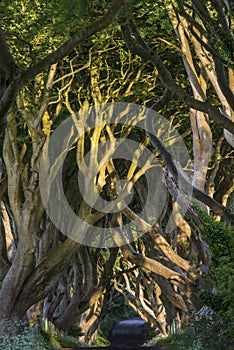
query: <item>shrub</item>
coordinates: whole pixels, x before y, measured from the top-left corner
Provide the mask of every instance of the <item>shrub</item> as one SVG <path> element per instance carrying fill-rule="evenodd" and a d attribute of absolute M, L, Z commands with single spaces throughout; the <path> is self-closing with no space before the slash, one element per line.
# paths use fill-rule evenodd
<path fill-rule="evenodd" d="M 105 347 L 110 345 L 110 343 L 108 339 L 103 335 L 102 331 L 99 331 L 99 332 L 96 337 L 93 343 L 92 342 L 92 346 L 99 347 Z"/>
<path fill-rule="evenodd" d="M 71 335 L 65 336 L 56 331 L 51 323 L 42 320 L 41 325 L 34 325 L 33 327 L 26 329 L 24 323 L 18 322 L 16 323 L 12 322 L 8 323 L 4 322 L 5 327 L 7 331 L 7 336 L 0 337 L 0 349 L 4 350 L 57 350 L 63 347 L 73 347 L 86 346 L 80 343 L 76 337 Z M 81 335 L 81 331 L 79 327 L 74 326 L 70 328 L 70 335 L 72 332 L 77 335 Z"/>
<path fill-rule="evenodd" d="M 230 226 L 226 228 L 222 222 L 216 222 L 213 217 L 210 216 L 197 207 L 199 217 L 204 229 L 201 234 L 209 246 L 211 255 L 211 267 L 209 275 L 213 284 L 213 292 L 204 290 L 199 293 L 199 295 L 204 304 L 213 309 L 215 312 L 214 318 L 212 324 L 206 323 L 208 328 L 209 335 L 211 331 L 215 337 L 221 341 L 220 349 L 233 349 L 234 339 L 234 302 L 233 298 L 234 292 L 234 228 Z M 201 331 L 204 332 L 204 327 L 201 327 Z M 218 349 L 217 344 L 216 347 Z"/>
<path fill-rule="evenodd" d="M 56 348 L 47 342 L 45 338 L 41 335 L 36 335 L 31 332 L 33 331 L 23 331 L 23 332 L 17 335 L 9 337 L 0 337 L 0 349 L 9 350 L 23 350 L 21 349 L 28 350 L 55 350 Z"/>
<path fill-rule="evenodd" d="M 194 328 L 190 327 L 189 327 L 180 333 L 166 336 L 165 335 L 161 335 L 157 336 L 146 343 L 144 345 L 147 349 L 147 346 L 165 346 L 167 350 L 189 350 L 193 343 L 195 339 L 195 332 Z"/>

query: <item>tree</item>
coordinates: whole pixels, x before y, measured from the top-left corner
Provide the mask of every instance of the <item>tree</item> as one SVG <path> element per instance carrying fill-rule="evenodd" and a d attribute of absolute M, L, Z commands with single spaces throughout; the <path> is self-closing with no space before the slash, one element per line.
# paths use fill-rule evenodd
<path fill-rule="evenodd" d="M 215 190 L 222 175 L 221 160 L 230 157 L 230 147 L 221 134 L 225 126 L 228 141 L 232 140 L 233 122 L 216 107 L 221 95 L 214 96 L 215 86 L 225 97 L 224 106 L 231 106 L 224 113 L 232 113 L 231 97 L 217 75 L 209 75 L 207 63 L 201 56 L 199 62 L 193 62 L 193 52 L 203 50 L 215 66 L 219 48 L 212 49 L 212 28 L 201 27 L 202 13 L 195 7 L 199 4 L 187 5 L 164 3 L 158 7 L 150 2 L 133 4 L 121 12 L 122 33 L 127 49 L 116 26 L 111 24 L 126 2 L 114 2 L 104 17 L 99 14 L 107 8 L 95 2 L 90 10 L 88 1 L 81 23 L 72 18 L 68 29 L 60 7 L 53 18 L 59 25 L 60 35 L 54 36 L 54 23 L 49 22 L 54 5 L 46 9 L 43 1 L 30 12 L 30 23 L 45 22 L 48 29 L 46 38 L 41 45 L 41 31 L 22 37 L 17 31 L 9 40 L 17 58 L 18 69 L 8 60 L 13 72 L 11 76 L 12 82 L 4 82 L 0 110 L 5 131 L 3 147 L 4 170 L 1 185 L 3 225 L 0 238 L 2 243 L 1 258 L 1 319 L 20 319 L 34 309 L 64 331 L 75 321 L 82 325 L 86 338 L 92 337 L 99 328 L 114 289 L 124 295 L 125 301 L 143 318 L 163 333 L 167 333 L 174 318 L 179 324 L 188 322 L 189 311 L 201 305 L 194 292 L 199 285 L 198 276 L 208 261 L 203 242 L 199 234 L 200 222 L 186 190 L 193 191 L 194 197 L 224 220 L 230 221 L 234 217 L 224 205 L 225 195 L 230 199 L 233 189 L 230 179 L 225 190 L 219 188 L 215 200 L 211 195 L 213 180 Z M 42 163 L 44 171 L 42 198 L 54 190 L 55 198 L 62 200 L 60 188 L 53 170 L 62 168 L 61 177 L 66 198 L 73 210 L 83 221 L 77 228 L 71 220 L 60 220 L 67 211 L 57 202 L 52 203 L 51 213 L 55 215 L 57 227 L 45 211 L 39 189 L 39 172 Z M 155 191 L 153 183 L 147 190 L 147 171 L 154 167 L 161 168 L 160 157 L 166 166 L 162 174 L 170 196 L 158 191 L 161 204 L 165 205 L 156 219 L 157 203 L 147 203 L 149 193 Z M 105 230 L 115 249 L 98 242 L 89 247 L 63 235 L 65 226 L 73 233 L 79 229 L 82 238 L 88 224 Z M 194 136 L 188 140 L 194 147 L 194 172 L 181 170 L 188 164 L 178 164 L 175 139 L 177 134 L 170 125 L 175 119 L 184 138 Z M 189 92 L 183 89 L 171 77 L 176 74 L 174 46 L 179 44 L 173 36 L 173 50 L 167 48 L 167 42 L 175 28 L 182 47 L 176 51 L 176 58 L 183 54 L 179 67 L 183 81 Z M 131 109 L 131 104 L 120 107 L 106 104 L 112 101 L 134 103 L 152 107 L 145 121 L 149 138 L 138 125 L 146 116 Z M 118 139 L 136 141 L 126 148 L 126 154 L 132 154 L 132 160 L 114 158 L 114 149 L 122 143 Z M 160 134 L 163 128 L 155 130 L 153 109 L 164 112 L 170 122 L 161 119 L 168 133 L 164 139 Z M 163 44 L 155 41 L 155 32 L 144 26 L 146 22 L 162 31 L 162 13 L 165 19 L 165 28 L 169 33 Z M 63 122 L 69 112 L 74 124 L 64 136 L 54 141 L 55 129 L 61 125 L 67 130 Z M 100 195 L 108 209 L 107 213 L 93 206 L 96 193 Z M 217 21 L 223 18 L 211 3 L 207 14 Z M 87 193 L 77 188 L 78 170 Z M 213 156 L 211 132 L 219 141 Z M 157 53 L 145 43 L 143 34 L 157 47 Z M 180 99 L 190 109 L 191 127 L 186 109 L 174 99 Z M 147 202 L 146 217 L 153 217 L 152 221 L 141 217 L 140 212 Z M 159 54 L 165 59 L 171 57 L 170 74 Z M 184 124 L 176 115 L 178 109 L 184 113 Z M 232 72 L 231 61 L 220 62 Z M 105 118 L 108 113 L 116 117 L 105 124 Z M 53 146 L 58 157 L 47 156 Z M 76 128 L 82 131 L 77 141 L 74 137 Z M 185 71 L 192 85 L 191 91 L 187 86 Z M 162 98 L 163 90 L 158 83 L 159 76 L 166 91 Z M 187 20 L 195 27 L 194 31 L 188 30 Z M 69 147 L 66 157 L 63 152 L 66 141 Z M 231 177 L 233 165 L 225 165 Z M 98 15 L 100 19 L 94 23 L 90 19 Z M 22 68 L 24 59 L 28 62 L 28 68 Z M 208 94 L 212 95 L 212 103 L 206 100 Z M 126 204 L 129 193 L 133 196 L 131 201 Z M 90 24 L 85 26 L 87 11 Z M 106 141 L 115 148 L 105 148 Z M 112 213 L 114 203 L 119 211 Z M 15 248 L 11 253 L 8 242 Z M 9 66 L 3 69 L 4 78 Z M 141 232 L 148 234 L 139 239 Z M 202 157 L 207 150 L 205 163 Z M 4 43 L 9 58 L 10 51 Z M 55 184 L 51 189 L 46 183 Z M 216 201 L 223 197 L 223 204 Z M 68 5 L 61 1 L 63 9 Z M 53 51 L 45 56 L 44 51 Z M 204 180 L 208 174 L 210 182 Z M 60 46 L 65 37 L 67 42 Z M 140 160 L 145 151 L 147 156 Z M 94 120 L 90 123 L 90 114 Z M 213 121 L 208 121 L 208 114 Z"/>
<path fill-rule="evenodd" d="M 85 27 L 81 28 L 61 46 L 14 76 L 13 59 L 6 44 L 2 30 L 1 37 L 4 50 L 1 51 L 2 91 L 0 111 L 2 128 L 7 124 L 3 148 L 3 155 L 7 173 L 8 188 L 7 199 L 9 206 L 8 214 L 13 221 L 14 232 L 11 232 L 16 246 L 16 251 L 11 263 L 6 255 L 5 240 L 6 232 L 2 231 L 3 253 L 4 268 L 1 285 L 1 316 L 3 320 L 8 319 L 17 320 L 22 318 L 29 306 L 42 298 L 41 293 L 46 296 L 47 292 L 42 291 L 42 284 L 38 295 L 30 295 L 34 300 L 29 301 L 21 297 L 35 287 L 35 278 L 45 281 L 52 280 L 58 275 L 61 266 L 67 266 L 76 247 L 70 248 L 72 244 L 67 241 L 57 247 L 57 251 L 47 257 L 48 239 L 52 244 L 53 239 L 52 235 L 57 233 L 55 228 L 47 225 L 43 228 L 39 225 L 43 217 L 44 209 L 40 198 L 38 182 L 38 168 L 40 152 L 44 144 L 49 125 L 47 122 L 45 113 L 49 103 L 48 97 L 54 80 L 57 62 L 65 57 L 82 41 L 111 23 L 125 2 L 119 1 L 114 3 L 102 18 Z M 41 230 L 47 232 L 47 247 L 43 246 L 44 258 L 42 255 L 36 256 L 38 245 L 38 240 Z M 36 104 L 32 106 L 25 93 L 33 78 L 37 94 Z M 40 83 L 45 84 L 47 91 L 41 94 Z M 43 72 L 50 68 L 46 83 L 46 75 L 39 76 Z M 27 145 L 29 138 L 32 143 L 32 148 Z M 17 96 L 17 105 L 11 106 Z M 37 112 L 37 118 L 33 113 Z M 22 113 L 18 112 L 21 108 Z"/>

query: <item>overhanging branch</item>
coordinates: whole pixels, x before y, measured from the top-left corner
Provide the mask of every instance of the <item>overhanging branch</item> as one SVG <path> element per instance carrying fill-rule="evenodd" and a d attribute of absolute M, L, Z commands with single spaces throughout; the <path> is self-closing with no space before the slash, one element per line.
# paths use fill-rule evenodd
<path fill-rule="evenodd" d="M 127 0 L 115 0 L 107 13 L 100 19 L 81 30 L 82 31 L 77 32 L 60 47 L 56 50 L 51 53 L 31 67 L 24 71 L 19 74 L 11 83 L 4 94 L 0 102 L 0 131 L 2 131 L 6 122 L 4 119 L 5 115 L 21 89 L 25 85 L 38 74 L 44 72 L 53 64 L 64 58 L 65 56 L 69 55 L 74 48 L 81 42 L 103 29 L 113 22 L 113 21 L 118 14 L 122 7 L 126 4 Z"/>
<path fill-rule="evenodd" d="M 191 185 L 185 177 L 177 168 L 173 160 L 171 155 L 161 141 L 157 137 L 156 135 L 152 133 L 153 127 L 153 117 L 150 113 L 146 116 L 145 125 L 145 129 L 153 145 L 159 153 L 163 160 L 169 171 L 176 181 L 180 178 L 181 187 L 186 188 L 191 187 L 192 195 L 193 197 L 206 205 L 211 209 L 218 215 L 223 217 L 229 222 L 233 222 L 234 218 L 233 214 L 229 213 L 229 210 L 221 204 L 209 196 L 204 192 Z"/>
<path fill-rule="evenodd" d="M 121 25 L 123 37 L 126 44 L 131 52 L 136 55 L 140 56 L 143 60 L 151 62 L 157 70 L 160 76 L 162 83 L 167 89 L 172 91 L 178 98 L 188 106 L 201 111 L 208 114 L 210 118 L 229 131 L 234 135 L 234 123 L 220 112 L 218 108 L 214 107 L 209 101 L 200 101 L 192 97 L 175 82 L 172 77 L 170 72 L 168 71 L 163 62 L 156 52 L 151 49 L 146 48 L 146 45 L 143 46 L 141 41 L 139 41 L 139 32 L 134 27 L 133 23 L 131 21 L 131 26 L 125 23 Z"/>

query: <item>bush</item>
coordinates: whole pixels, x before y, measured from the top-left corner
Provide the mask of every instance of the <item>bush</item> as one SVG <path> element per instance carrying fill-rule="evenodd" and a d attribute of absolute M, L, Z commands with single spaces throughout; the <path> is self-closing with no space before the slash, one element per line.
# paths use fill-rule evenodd
<path fill-rule="evenodd" d="M 23 332 L 17 335 L 9 337 L 0 337 L 0 349 L 9 350 L 55 350 L 56 348 L 48 343 L 45 338 L 41 335 L 36 335 L 31 332 L 33 331 L 23 331 Z"/>
<path fill-rule="evenodd" d="M 45 320 L 39 323 L 30 328 L 26 329 L 23 322 L 16 322 L 18 323 L 10 322 L 8 323 L 4 322 L 5 328 L 7 332 L 7 336 L 0 337 L 0 350 L 57 350 L 63 347 L 73 347 L 86 346 L 81 344 L 76 337 L 82 335 L 80 327 L 74 326 L 70 327 L 69 331 L 70 333 L 66 336 L 64 336 L 57 331 L 56 332 L 53 325 Z M 70 335 L 72 332 L 74 336 Z"/>
<path fill-rule="evenodd" d="M 214 311 L 211 318 L 209 315 L 208 318 L 204 315 L 201 315 L 195 324 L 196 330 L 196 339 L 199 340 L 200 348 L 206 350 L 224 350 L 222 349 L 229 350 L 227 349 L 233 350 L 232 345 L 227 343 L 229 343 L 228 339 L 224 339 L 221 333 L 223 333 L 220 331 L 224 328 L 223 327 L 220 323 L 219 316 Z"/>
<path fill-rule="evenodd" d="M 152 339 L 144 345 L 147 350 L 147 346 L 157 346 L 164 347 L 168 350 L 225 350 L 229 349 L 233 350 L 233 348 L 229 348 L 224 345 L 219 337 L 218 333 L 216 333 L 215 322 L 210 320 L 204 319 L 200 319 L 195 328 L 191 327 L 187 327 L 184 331 L 180 333 L 167 336 L 158 336 Z"/>
<path fill-rule="evenodd" d="M 71 324 L 68 330 L 68 335 L 74 337 L 79 337 L 83 335 L 82 329 L 77 325 L 73 323 L 74 324 Z"/>
<path fill-rule="evenodd" d="M 103 335 L 102 331 L 100 331 L 97 335 L 95 339 L 92 344 L 92 346 L 99 347 L 105 347 L 110 345 L 110 343 L 108 339 Z"/>
<path fill-rule="evenodd" d="M 157 336 L 146 343 L 144 345 L 147 349 L 147 346 L 165 346 L 167 350 L 190 350 L 193 343 L 195 339 L 195 332 L 194 328 L 190 327 L 189 327 L 180 333 L 166 336 L 162 335 Z"/>
<path fill-rule="evenodd" d="M 51 323 L 48 323 L 47 326 L 48 328 L 45 329 L 40 331 L 45 340 L 52 346 L 57 349 L 59 349 L 63 347 L 77 347 L 81 346 L 81 344 L 78 339 L 77 337 L 81 335 L 82 335 L 81 328 L 74 325 L 71 327 L 69 329 L 68 335 L 65 336 L 58 331 L 56 331 Z"/>
<path fill-rule="evenodd" d="M 213 217 L 202 211 L 198 207 L 199 217 L 204 229 L 201 234 L 209 246 L 211 255 L 211 267 L 209 275 L 213 284 L 213 291 L 202 290 L 199 295 L 204 304 L 213 309 L 215 312 L 212 324 L 206 323 L 207 327 L 207 334 L 213 334 L 221 344 L 220 349 L 233 350 L 234 338 L 234 302 L 233 298 L 234 292 L 234 228 L 230 226 L 226 228 L 222 222 L 216 222 Z M 200 330 L 204 333 L 205 329 L 201 326 Z M 215 346 L 218 349 L 216 342 Z"/>
<path fill-rule="evenodd" d="M 60 347 L 80 347 L 81 345 L 81 344 L 77 339 L 77 338 L 70 336 L 61 337 L 63 336 L 58 336 L 56 337 L 60 345 Z"/>

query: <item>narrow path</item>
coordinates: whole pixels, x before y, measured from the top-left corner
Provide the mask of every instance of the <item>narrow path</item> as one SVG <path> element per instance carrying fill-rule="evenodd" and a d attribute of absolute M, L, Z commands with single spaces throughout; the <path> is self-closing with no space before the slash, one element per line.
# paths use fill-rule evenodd
<path fill-rule="evenodd" d="M 146 324 L 141 318 L 138 317 L 134 318 L 120 321 L 115 324 L 110 333 L 109 340 L 111 345 L 104 347 L 95 347 L 65 348 L 60 349 L 62 350 L 168 350 L 164 347 L 153 346 L 151 347 L 145 347 L 141 346 L 149 339 L 149 332 Z"/>

